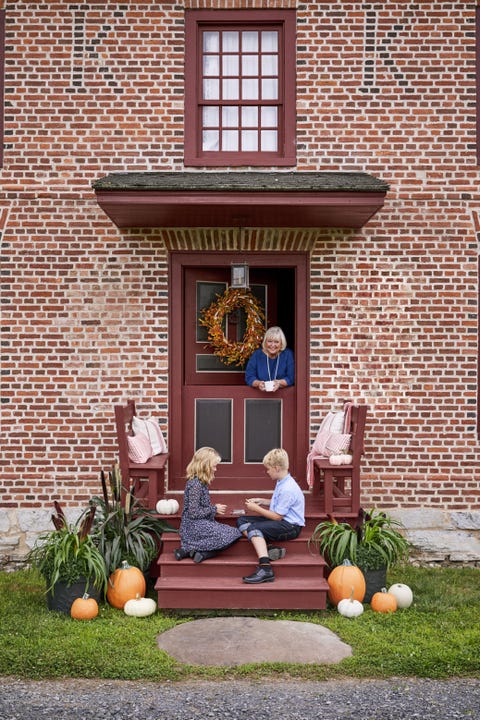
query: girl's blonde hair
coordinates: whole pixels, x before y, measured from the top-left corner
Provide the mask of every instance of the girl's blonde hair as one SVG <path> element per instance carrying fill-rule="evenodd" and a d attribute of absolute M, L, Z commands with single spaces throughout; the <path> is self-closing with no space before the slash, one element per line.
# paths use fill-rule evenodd
<path fill-rule="evenodd" d="M 289 458 L 287 452 L 282 448 L 276 448 L 271 450 L 264 456 L 263 461 L 263 466 L 274 467 L 278 467 L 284 470 L 288 470 L 289 466 Z"/>
<path fill-rule="evenodd" d="M 282 329 L 278 326 L 273 326 L 268 328 L 263 338 L 262 347 L 264 351 L 266 348 L 266 343 L 268 339 L 280 340 L 281 344 L 281 351 L 285 350 L 287 343 L 285 335 Z"/>
<path fill-rule="evenodd" d="M 212 467 L 221 462 L 221 458 L 217 451 L 210 447 L 200 447 L 194 454 L 186 469 L 186 473 L 187 481 L 196 477 L 203 483 L 208 485 L 211 481 L 213 476 Z"/>

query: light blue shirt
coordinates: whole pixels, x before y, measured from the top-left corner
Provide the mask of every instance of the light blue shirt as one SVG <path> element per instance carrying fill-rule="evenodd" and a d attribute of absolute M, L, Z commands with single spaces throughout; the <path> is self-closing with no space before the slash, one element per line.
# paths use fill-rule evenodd
<path fill-rule="evenodd" d="M 270 503 L 269 509 L 277 513 L 282 516 L 284 520 L 294 525 L 305 526 L 305 500 L 303 492 L 297 483 L 291 475 L 287 474 L 285 477 L 277 481 Z"/>

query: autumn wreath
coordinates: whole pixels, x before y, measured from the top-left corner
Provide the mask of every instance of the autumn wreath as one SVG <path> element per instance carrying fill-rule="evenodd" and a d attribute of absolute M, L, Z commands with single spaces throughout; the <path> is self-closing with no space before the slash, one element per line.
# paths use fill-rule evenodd
<path fill-rule="evenodd" d="M 213 347 L 214 354 L 222 360 L 226 365 L 244 365 L 253 352 L 261 345 L 265 331 L 264 322 L 264 313 L 260 304 L 251 291 L 240 288 L 229 288 L 206 308 L 202 309 L 199 323 L 207 328 L 209 341 Z M 246 328 L 244 336 L 241 342 L 231 342 L 225 336 L 222 325 L 223 320 L 225 315 L 234 311 L 242 307 L 246 314 Z"/>

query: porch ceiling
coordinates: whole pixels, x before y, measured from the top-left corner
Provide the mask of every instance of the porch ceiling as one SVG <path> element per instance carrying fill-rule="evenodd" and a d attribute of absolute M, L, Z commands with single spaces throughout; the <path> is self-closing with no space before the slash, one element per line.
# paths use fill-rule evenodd
<path fill-rule="evenodd" d="M 153 227 L 325 227 L 360 228 L 383 206 L 388 184 L 366 173 L 344 172 L 290 172 L 286 173 L 234 172 L 128 172 L 110 174 L 93 182 L 93 188 L 99 205 L 118 228 Z"/>

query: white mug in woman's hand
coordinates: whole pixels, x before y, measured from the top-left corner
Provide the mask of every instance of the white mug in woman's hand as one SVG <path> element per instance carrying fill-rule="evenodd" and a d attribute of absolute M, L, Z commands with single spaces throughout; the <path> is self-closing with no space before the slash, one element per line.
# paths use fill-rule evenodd
<path fill-rule="evenodd" d="M 275 389 L 275 381 L 264 381 L 265 391 L 270 392 L 274 391 Z"/>

